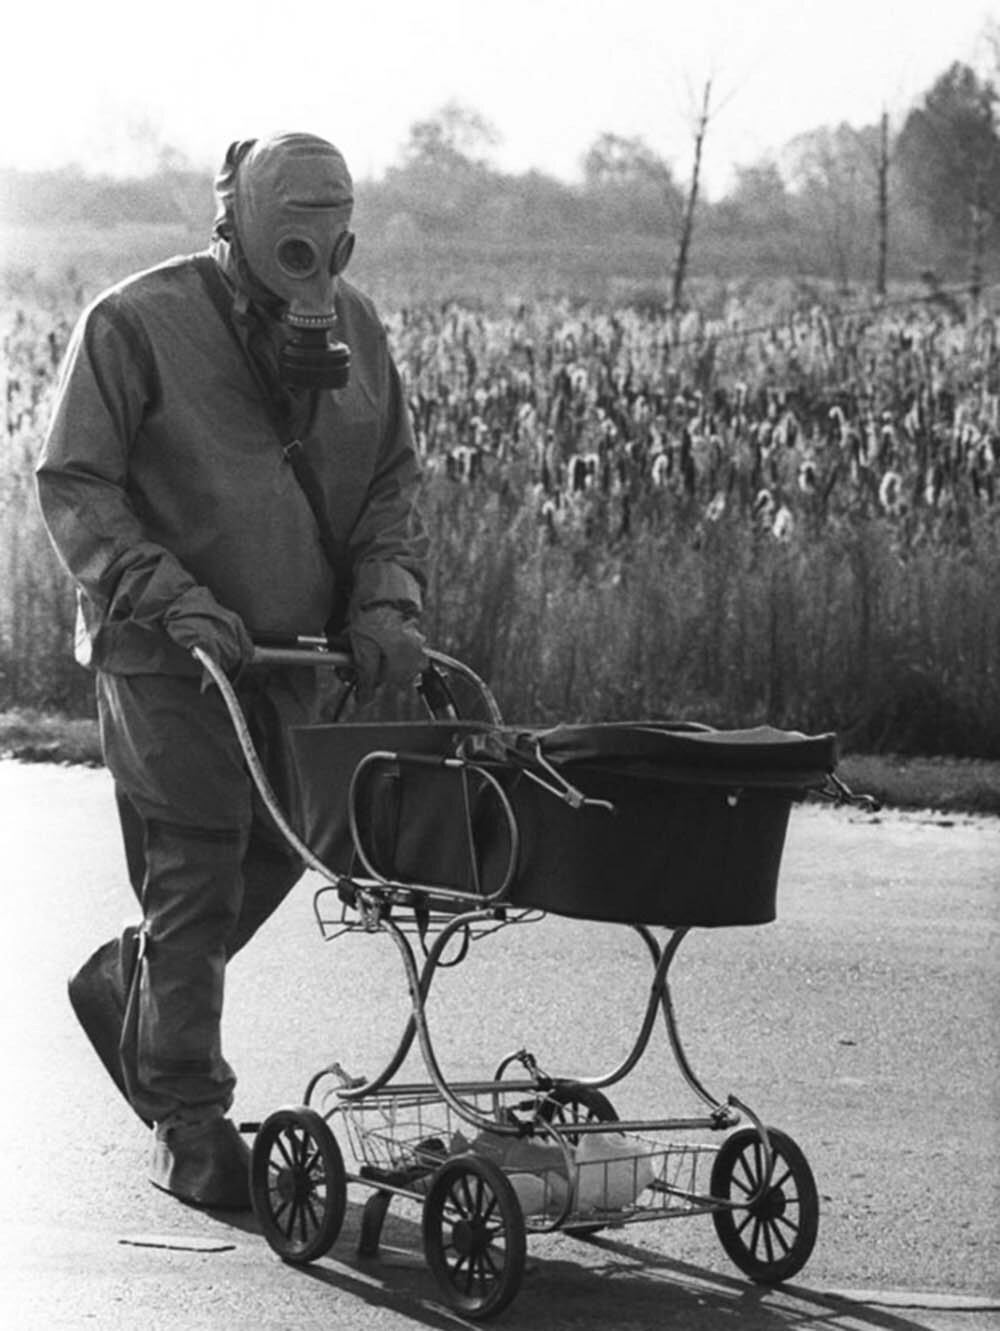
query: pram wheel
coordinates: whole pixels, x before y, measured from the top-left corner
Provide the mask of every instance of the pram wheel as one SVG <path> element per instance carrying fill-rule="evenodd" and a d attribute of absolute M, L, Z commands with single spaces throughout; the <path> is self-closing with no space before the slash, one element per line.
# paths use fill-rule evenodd
<path fill-rule="evenodd" d="M 253 1144 L 251 1164 L 251 1191 L 254 1210 L 268 1244 L 286 1262 L 303 1265 L 325 1254 L 338 1236 L 346 1210 L 346 1175 L 341 1151 L 326 1121 L 313 1109 L 299 1107 L 276 1110 L 262 1124 Z"/>
<path fill-rule="evenodd" d="M 577 1083 L 566 1082 L 555 1084 L 546 1094 L 540 1108 L 540 1115 L 546 1122 L 568 1127 L 580 1123 L 605 1122 L 609 1123 L 618 1121 L 618 1114 L 608 1098 L 600 1091 Z M 580 1135 L 569 1132 L 567 1136 L 572 1145 L 578 1144 Z"/>
<path fill-rule="evenodd" d="M 523 1217 L 514 1189 L 500 1168 L 488 1160 L 466 1154 L 446 1161 L 434 1175 L 423 1207 L 423 1235 L 427 1263 L 450 1306 L 470 1318 L 483 1319 L 497 1314 L 510 1303 L 520 1288 L 526 1262 L 526 1235 Z"/>
<path fill-rule="evenodd" d="M 602 1092 L 590 1087 L 574 1083 L 556 1083 L 547 1094 L 540 1107 L 540 1115 L 546 1122 L 569 1128 L 574 1124 L 596 1122 L 609 1123 L 618 1122 L 618 1115 L 610 1101 Z M 599 1224 L 565 1225 L 564 1230 L 577 1238 L 586 1238 L 601 1232 L 605 1227 Z M 574 1146 L 579 1144 L 581 1133 L 566 1132 L 567 1140 Z"/>
<path fill-rule="evenodd" d="M 802 1151 L 786 1133 L 767 1128 L 773 1155 L 773 1166 L 769 1186 L 761 1198 L 745 1209 L 713 1211 L 713 1221 L 723 1248 L 736 1265 L 756 1283 L 773 1284 L 789 1279 L 806 1264 L 815 1243 L 818 1227 L 818 1195 L 812 1171 Z M 760 1137 L 754 1129 L 744 1127 L 727 1138 L 716 1156 L 711 1175 L 711 1196 L 738 1202 L 751 1199 L 759 1190 L 765 1174 L 765 1156 Z"/>

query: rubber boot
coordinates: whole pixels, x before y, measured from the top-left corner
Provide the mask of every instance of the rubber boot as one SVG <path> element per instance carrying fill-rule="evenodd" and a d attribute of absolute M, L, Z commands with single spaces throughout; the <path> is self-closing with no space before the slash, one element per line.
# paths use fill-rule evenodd
<path fill-rule="evenodd" d="M 138 929 L 128 928 L 120 939 L 113 939 L 99 947 L 67 984 L 68 996 L 75 1015 L 104 1067 L 121 1094 L 131 1106 L 122 1066 L 121 1045 L 127 992 L 130 986 L 138 949 Z M 149 1127 L 151 1121 L 138 1115 Z"/>
<path fill-rule="evenodd" d="M 247 1210 L 252 1207 L 250 1187 L 250 1151 L 232 1121 L 222 1116 L 205 1121 L 167 1123 L 156 1125 L 149 1178 L 155 1186 L 189 1204 L 212 1209 Z"/>

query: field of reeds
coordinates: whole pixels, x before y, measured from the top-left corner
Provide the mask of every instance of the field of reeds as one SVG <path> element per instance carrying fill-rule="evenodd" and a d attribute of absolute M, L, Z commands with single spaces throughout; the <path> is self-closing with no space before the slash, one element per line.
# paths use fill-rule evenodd
<path fill-rule="evenodd" d="M 381 305 L 407 389 L 425 472 L 423 503 L 434 551 L 426 630 L 434 646 L 466 660 L 491 682 L 509 719 L 526 722 L 680 716 L 722 725 L 774 724 L 839 733 L 847 750 L 1000 758 L 1000 322 L 996 309 L 922 301 L 885 303 L 878 309 L 815 297 L 785 283 L 780 290 L 720 293 L 681 316 L 669 316 L 651 299 L 639 303 L 529 299 Z M 88 715 L 92 684 L 72 660 L 73 596 L 36 515 L 32 479 L 62 352 L 85 288 L 32 286 L 22 275 L 7 305 L 5 413 L 0 481 L 0 708 L 33 707 Z"/>

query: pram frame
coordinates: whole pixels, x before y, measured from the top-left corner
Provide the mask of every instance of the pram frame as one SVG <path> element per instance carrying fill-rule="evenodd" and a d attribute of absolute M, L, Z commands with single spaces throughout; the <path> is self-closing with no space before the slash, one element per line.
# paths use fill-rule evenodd
<path fill-rule="evenodd" d="M 500 1139 L 541 1138 L 559 1148 L 569 1185 L 560 1204 L 543 1215 L 523 1215 L 503 1172 L 471 1162 L 481 1191 L 484 1176 L 513 1234 L 514 1266 L 523 1262 L 523 1233 L 562 1230 L 584 1234 L 598 1227 L 710 1212 L 727 1253 L 754 1279 L 766 1282 L 787 1278 L 807 1261 L 815 1236 L 816 1189 L 803 1156 L 783 1133 L 785 1174 L 811 1200 L 803 1254 L 785 1246 L 784 1259 L 774 1260 L 769 1236 L 765 1263 L 743 1252 L 742 1226 L 726 1239 L 721 1218 L 744 1212 L 755 1219 L 754 1235 L 781 1185 L 771 1186 L 777 1157 L 772 1132 L 746 1104 L 732 1094 L 723 1102 L 711 1093 L 695 1073 L 681 1039 L 668 974 L 689 927 L 672 928 L 665 946 L 643 923 L 627 922 L 644 943 L 653 965 L 653 980 L 637 1036 L 621 1063 L 606 1072 L 569 1081 L 544 1075 L 526 1049 L 505 1056 L 491 1080 L 449 1083 L 440 1066 L 425 1011 L 434 976 L 451 942 L 462 935 L 461 960 L 471 938 L 540 913 L 520 910 L 505 919 L 505 902 L 516 873 L 519 840 L 517 818 L 503 788 L 486 768 L 463 757 L 432 757 L 376 749 L 358 764 L 349 786 L 350 831 L 366 877 L 347 876 L 328 867 L 294 831 L 269 786 L 232 685 L 206 654 L 195 649 L 195 656 L 220 689 L 257 789 L 287 842 L 327 883 L 314 894 L 314 911 L 325 940 L 351 930 L 389 933 L 401 959 L 412 1009 L 394 1053 L 375 1078 L 353 1079 L 335 1062 L 315 1073 L 307 1084 L 300 1119 L 312 1132 L 340 1117 L 351 1140 L 364 1134 L 349 1116 L 381 1103 L 438 1103 L 459 1120 Z M 473 773 L 493 790 L 507 824 L 511 854 L 498 886 L 490 893 L 393 880 L 381 873 L 361 845 L 354 796 L 364 767 L 377 762 L 417 762 Z M 741 1197 L 694 1188 L 694 1170 L 700 1154 L 720 1151 L 715 1147 L 654 1144 L 663 1157 L 686 1153 L 692 1164 L 692 1187 L 661 1186 L 676 1204 L 604 1208 L 593 1226 L 575 1208 L 577 1170 L 573 1148 L 586 1136 L 612 1133 L 639 1141 L 638 1134 L 697 1131 L 723 1132 L 747 1119 L 751 1125 L 759 1170 Z M 684 1081 L 710 1112 L 704 1116 L 632 1120 L 559 1122 L 545 1121 L 538 1108 L 559 1086 L 582 1098 L 618 1084 L 638 1065 L 649 1044 L 659 1011 L 671 1052 Z M 363 1166 L 356 1172 L 343 1171 L 344 1180 L 375 1189 L 365 1208 L 360 1246 L 364 1256 L 377 1254 L 382 1219 L 394 1195 L 422 1203 L 429 1262 L 428 1212 L 441 1166 L 426 1193 L 414 1183 L 431 1172 L 425 1168 L 415 1176 Z M 257 649 L 255 665 L 332 666 L 343 672 L 351 663 L 317 639 L 288 649 Z M 515 1269 L 477 1301 L 445 1288 L 454 1306 L 474 1317 L 493 1316 L 514 1297 L 521 1276 Z M 427 913 L 435 901 L 447 907 L 445 918 L 436 920 L 431 943 L 420 929 L 423 965 L 393 912 L 399 906 L 422 906 Z M 265 1234 L 286 1261 L 311 1260 L 329 1248 L 339 1229 L 347 1191 L 316 1244 L 275 1244 L 274 1225 L 265 1225 Z M 431 652 L 432 667 L 462 673 L 483 698 L 492 724 L 501 724 L 499 709 L 487 685 L 459 661 Z M 331 935 L 319 907 L 319 900 L 333 889 L 360 918 Z M 417 1041 L 430 1082 L 401 1085 L 392 1082 Z M 529 1124 L 501 1112 L 503 1097 L 516 1094 L 536 1097 L 536 1109 Z M 538 780 L 571 803 L 588 802 L 551 768 Z M 835 778 L 822 793 L 838 802 L 856 798 Z M 312 1107 L 323 1079 L 330 1077 L 339 1083 L 321 1103 L 318 1119 Z M 532 1075 L 515 1081 L 504 1074 L 517 1061 Z M 331 1131 L 314 1155 L 327 1155 L 336 1142 Z M 440 1235 L 433 1269 L 441 1280 Z M 458 717 L 449 694 L 446 715 Z M 484 1112 L 479 1103 L 485 1097 L 492 1112 Z"/>

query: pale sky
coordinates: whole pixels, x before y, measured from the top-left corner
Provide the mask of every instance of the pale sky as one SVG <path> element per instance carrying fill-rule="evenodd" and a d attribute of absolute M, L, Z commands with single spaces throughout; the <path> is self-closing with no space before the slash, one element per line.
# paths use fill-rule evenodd
<path fill-rule="evenodd" d="M 751 164 L 801 132 L 841 122 L 872 124 L 886 108 L 896 122 L 954 59 L 980 65 L 987 49 L 982 35 L 994 9 L 988 0 L 674 0 L 295 0 L 238 3 L 168 0 L 154 19 L 139 0 L 17 0 L 1 26 L 4 54 L 0 93 L 0 165 L 36 169 L 76 162 L 89 171 L 124 174 L 150 166 L 149 142 L 176 146 L 198 166 L 216 167 L 230 141 L 279 129 L 307 129 L 336 141 L 358 177 L 377 175 L 399 158 L 411 124 L 454 99 L 489 119 L 502 139 L 489 158 L 512 173 L 536 168 L 566 180 L 578 179 L 581 156 L 601 131 L 640 137 L 684 178 L 690 170 L 693 117 L 707 78 L 713 80 L 715 110 L 706 142 L 703 179 L 716 197 L 726 189 L 734 164 Z"/>

